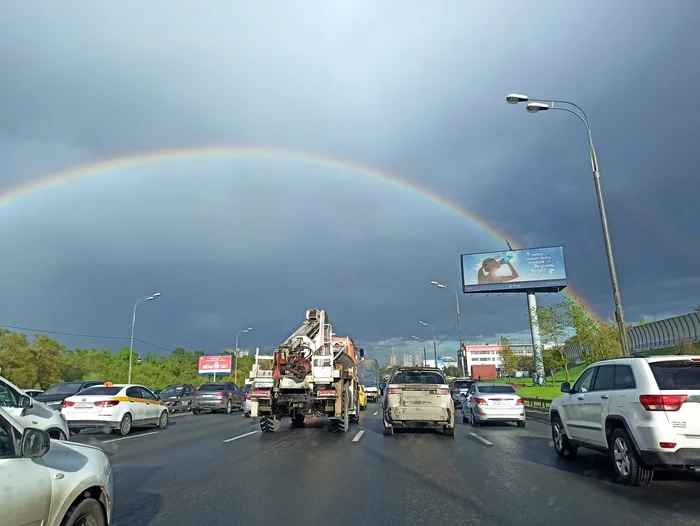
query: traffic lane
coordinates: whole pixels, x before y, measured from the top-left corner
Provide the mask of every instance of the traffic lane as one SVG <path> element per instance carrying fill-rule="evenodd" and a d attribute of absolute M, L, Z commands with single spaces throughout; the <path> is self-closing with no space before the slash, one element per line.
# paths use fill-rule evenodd
<path fill-rule="evenodd" d="M 70 438 L 72 441 L 100 447 L 108 454 L 113 464 L 133 456 L 140 456 L 164 450 L 179 450 L 184 451 L 210 443 L 216 444 L 220 437 L 227 436 L 232 436 L 242 430 L 250 430 L 251 426 L 258 426 L 258 422 L 244 417 L 242 413 L 238 414 L 233 413 L 229 415 L 216 414 L 185 415 L 171 418 L 167 427 L 162 430 L 153 426 L 134 428 L 125 438 L 115 432 L 108 434 L 102 433 L 98 430 L 87 430 Z"/>
<path fill-rule="evenodd" d="M 586 502 L 595 503 L 596 509 L 607 511 L 601 513 L 603 524 L 628 521 L 633 517 L 637 523 L 683 524 L 697 520 L 700 515 L 700 502 L 697 497 L 699 474 L 691 472 L 657 472 L 652 483 L 644 488 L 624 486 L 615 482 L 613 470 L 609 456 L 580 448 L 578 457 L 571 459 L 562 459 L 554 452 L 549 424 L 528 419 L 527 427 L 523 429 L 509 424 L 487 424 L 476 428 L 461 423 L 468 437 L 473 433 L 494 444 L 489 446 L 479 442 L 483 448 L 495 454 L 490 455 L 493 471 L 507 474 L 515 496 L 528 500 L 538 493 L 549 497 L 548 502 L 550 507 L 558 507 L 568 512 Z M 596 513 L 596 510 L 585 510 L 581 512 Z M 491 485 L 493 479 L 489 479 L 486 485 Z"/>
<path fill-rule="evenodd" d="M 115 496 L 114 525 L 188 525 L 200 523 L 247 523 L 270 524 L 300 507 L 300 495 L 326 500 L 323 496 L 329 494 L 329 481 L 317 477 L 312 467 L 322 463 L 322 471 L 336 473 L 334 457 L 327 454 L 327 449 L 352 444 L 352 433 L 329 433 L 326 420 L 310 420 L 305 426 L 293 428 L 287 419 L 278 433 L 260 434 L 257 419 L 244 419 L 249 425 L 235 434 L 213 435 L 204 443 L 180 443 L 178 448 L 133 455 L 114 464 Z"/>

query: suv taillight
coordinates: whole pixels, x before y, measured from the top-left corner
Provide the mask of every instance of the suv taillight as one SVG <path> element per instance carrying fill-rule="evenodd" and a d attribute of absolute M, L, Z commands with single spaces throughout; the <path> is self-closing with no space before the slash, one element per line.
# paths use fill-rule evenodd
<path fill-rule="evenodd" d="M 71 407 L 75 405 L 75 402 L 67 400 L 64 400 L 62 404 L 62 407 Z"/>
<path fill-rule="evenodd" d="M 449 395 L 450 393 L 449 389 L 445 388 L 438 388 L 437 390 L 437 394 L 440 395 Z"/>
<path fill-rule="evenodd" d="M 684 394 L 685 395 L 640 395 L 639 400 L 646 411 L 666 411 L 673 412 L 678 411 L 686 400 L 688 396 Z"/>
<path fill-rule="evenodd" d="M 400 388 L 388 388 L 388 394 L 400 394 L 402 393 L 402 389 Z"/>
<path fill-rule="evenodd" d="M 246 395 L 246 400 L 250 400 L 251 398 L 251 392 L 249 391 Z"/>
<path fill-rule="evenodd" d="M 98 401 L 94 402 L 94 405 L 100 407 L 111 407 L 115 406 L 119 404 L 119 401 L 111 400 L 108 400 L 104 401 Z"/>

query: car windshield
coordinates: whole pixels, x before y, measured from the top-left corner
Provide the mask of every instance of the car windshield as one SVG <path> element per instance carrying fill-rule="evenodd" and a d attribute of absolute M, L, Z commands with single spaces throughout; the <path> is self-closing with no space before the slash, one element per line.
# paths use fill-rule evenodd
<path fill-rule="evenodd" d="M 479 385 L 478 389 L 480 393 L 503 394 L 516 394 L 514 388 L 508 385 Z"/>
<path fill-rule="evenodd" d="M 80 392 L 80 395 L 100 395 L 113 396 L 117 394 L 121 391 L 122 387 L 116 387 L 94 386 L 86 389 Z"/>
<path fill-rule="evenodd" d="M 207 384 L 203 384 L 203 385 L 199 387 L 198 391 L 220 391 L 225 390 L 225 384 L 215 383 L 209 383 Z"/>
<path fill-rule="evenodd" d="M 66 383 L 62 383 L 54 384 L 41 394 L 45 395 L 71 395 L 77 393 L 84 382 L 68 382 Z"/>
<path fill-rule="evenodd" d="M 660 390 L 700 390 L 700 363 L 687 360 L 675 360 L 671 361 L 653 362 L 649 364 L 655 379 Z"/>
<path fill-rule="evenodd" d="M 160 394 L 169 395 L 179 395 L 183 392 L 183 387 L 181 386 L 169 386 L 171 387 L 167 387 L 161 391 L 160 390 Z"/>
<path fill-rule="evenodd" d="M 444 384 L 445 382 L 443 377 L 439 373 L 427 371 L 407 371 L 398 373 L 393 379 L 392 383 L 397 384 Z"/>

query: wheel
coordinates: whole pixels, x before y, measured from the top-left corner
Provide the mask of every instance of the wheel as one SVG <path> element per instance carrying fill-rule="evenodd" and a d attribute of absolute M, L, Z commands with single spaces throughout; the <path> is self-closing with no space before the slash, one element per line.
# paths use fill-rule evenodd
<path fill-rule="evenodd" d="M 194 409 L 193 407 L 192 411 L 193 415 L 198 415 L 202 412 L 201 411 L 200 409 Z"/>
<path fill-rule="evenodd" d="M 74 436 L 79 434 L 81 430 L 80 428 L 72 428 L 74 429 L 69 429 L 69 432 L 71 436 Z"/>
<path fill-rule="evenodd" d="M 389 436 L 393 435 L 394 434 L 394 430 L 393 426 L 388 426 L 385 424 L 384 423 L 383 430 L 383 434 Z"/>
<path fill-rule="evenodd" d="M 96 500 L 92 498 L 86 498 L 70 508 L 66 514 L 61 524 L 65 526 L 107 526 L 104 510 L 101 504 Z"/>
<path fill-rule="evenodd" d="M 279 431 L 281 425 L 281 421 L 273 416 L 268 415 L 261 418 L 260 423 L 261 431 L 265 433 L 266 432 L 275 432 Z"/>
<path fill-rule="evenodd" d="M 244 415 L 246 418 L 250 418 L 251 416 L 251 414 L 247 412 L 245 413 L 244 414 Z"/>
<path fill-rule="evenodd" d="M 132 416 L 128 413 L 123 416 L 123 417 L 120 423 L 118 432 L 123 436 L 128 435 L 132 428 Z"/>
<path fill-rule="evenodd" d="M 463 413 L 465 412 L 462 412 L 462 421 L 463 423 L 467 423 L 469 421 L 468 417 Z"/>
<path fill-rule="evenodd" d="M 232 402 L 230 399 L 227 401 L 227 405 L 225 411 L 226 414 L 231 414 L 233 406 Z"/>
<path fill-rule="evenodd" d="M 299 426 L 303 425 L 305 420 L 305 415 L 301 414 L 296 414 L 292 419 L 293 424 Z"/>
<path fill-rule="evenodd" d="M 634 486 L 646 486 L 653 480 L 653 469 L 645 466 L 641 463 L 630 439 L 625 430 L 618 428 L 613 431 L 610 440 L 611 444 L 610 453 L 613 464 L 618 480 L 625 485 Z"/>
<path fill-rule="evenodd" d="M 479 427 L 480 423 L 476 421 L 473 411 L 474 410 L 470 410 L 470 417 L 471 425 L 474 427 Z"/>
<path fill-rule="evenodd" d="M 356 398 L 355 407 L 355 414 L 353 415 L 349 415 L 349 421 L 353 423 L 359 423 L 361 407 L 359 403 L 359 399 Z"/>
<path fill-rule="evenodd" d="M 521 428 L 525 428 L 526 426 L 526 421 L 517 421 L 517 427 Z"/>
<path fill-rule="evenodd" d="M 552 432 L 552 438 L 556 452 L 560 457 L 569 458 L 575 457 L 578 451 L 578 447 L 570 443 L 566 435 L 564 427 L 559 417 L 555 416 L 552 420 L 551 424 Z"/>
<path fill-rule="evenodd" d="M 161 429 L 165 429 L 167 427 L 169 420 L 169 414 L 167 410 L 162 412 L 158 422 L 157 427 Z"/>
<path fill-rule="evenodd" d="M 446 426 L 444 428 L 444 435 L 454 437 L 455 430 L 454 427 L 450 427 Z"/>

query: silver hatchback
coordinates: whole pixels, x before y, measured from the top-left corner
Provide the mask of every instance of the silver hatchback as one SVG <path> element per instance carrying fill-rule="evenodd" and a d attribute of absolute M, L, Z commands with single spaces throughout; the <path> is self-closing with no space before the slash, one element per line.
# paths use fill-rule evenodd
<path fill-rule="evenodd" d="M 461 408 L 463 422 L 471 422 L 472 426 L 477 426 L 484 422 L 516 422 L 519 427 L 526 427 L 526 415 L 523 398 L 509 385 L 505 384 L 483 383 L 476 383 L 470 387 Z"/>

